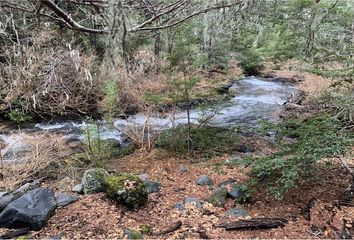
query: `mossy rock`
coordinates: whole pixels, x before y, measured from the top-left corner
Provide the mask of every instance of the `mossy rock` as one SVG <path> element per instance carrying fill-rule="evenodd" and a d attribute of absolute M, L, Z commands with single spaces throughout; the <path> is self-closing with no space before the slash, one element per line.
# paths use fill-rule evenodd
<path fill-rule="evenodd" d="M 208 199 L 207 201 L 215 206 L 219 207 L 223 207 L 226 201 L 227 193 L 228 193 L 226 187 L 218 187 Z"/>
<path fill-rule="evenodd" d="M 105 191 L 104 190 L 104 184 L 105 178 L 110 174 L 104 169 L 100 168 L 97 168 L 93 169 L 89 169 L 84 172 L 84 175 L 82 179 L 82 186 L 84 194 L 91 194 L 101 192 Z"/>
<path fill-rule="evenodd" d="M 114 199 L 117 203 L 125 206 L 131 209 L 135 209 L 143 206 L 147 203 L 148 199 L 148 192 L 143 181 L 139 177 L 135 175 L 125 174 L 115 175 L 109 176 L 105 179 L 105 183 L 106 191 L 108 197 Z"/>

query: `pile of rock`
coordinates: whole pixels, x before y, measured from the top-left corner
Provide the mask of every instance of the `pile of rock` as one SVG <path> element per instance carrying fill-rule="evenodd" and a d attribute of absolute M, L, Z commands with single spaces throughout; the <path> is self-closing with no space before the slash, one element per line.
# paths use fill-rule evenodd
<path fill-rule="evenodd" d="M 55 194 L 51 189 L 40 188 L 38 182 L 36 181 L 24 185 L 18 189 L 12 192 L 0 192 L 0 227 L 13 228 L 28 228 L 32 230 L 38 230 L 42 228 L 53 214 L 56 208 L 65 206 L 73 202 L 77 201 L 80 197 L 62 193 Z"/>

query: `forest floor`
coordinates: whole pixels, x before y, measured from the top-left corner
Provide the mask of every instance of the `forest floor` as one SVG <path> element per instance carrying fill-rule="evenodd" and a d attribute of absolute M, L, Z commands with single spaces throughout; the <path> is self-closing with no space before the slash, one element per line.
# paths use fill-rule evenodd
<path fill-rule="evenodd" d="M 339 209 L 334 206 L 349 185 L 349 177 L 338 164 L 333 164 L 330 168 L 326 167 L 319 169 L 321 177 L 288 193 L 283 201 L 276 201 L 269 197 L 262 191 L 256 193 L 251 203 L 235 205 L 248 211 L 251 217 L 271 217 L 284 218 L 289 221 L 285 227 L 265 230 L 226 231 L 214 225 L 238 219 L 224 217 L 224 212 L 233 207 L 233 200 L 228 201 L 223 208 L 215 207 L 204 202 L 202 210 L 193 206 L 182 212 L 175 207 L 176 203 L 182 201 L 187 197 L 194 197 L 204 200 L 213 192 L 208 186 L 196 186 L 196 178 L 201 175 L 208 175 L 213 181 L 215 185 L 231 177 L 239 182 L 241 182 L 248 178 L 247 174 L 248 168 L 242 167 L 228 166 L 225 162 L 230 156 L 224 156 L 213 159 L 205 163 L 197 163 L 191 164 L 190 160 L 176 156 L 160 150 L 153 150 L 152 152 L 140 151 L 124 159 L 112 160 L 110 165 L 114 171 L 121 172 L 147 173 L 152 180 L 157 180 L 164 186 L 160 192 L 150 194 L 148 204 L 144 207 L 136 211 L 128 211 L 122 207 L 117 206 L 102 194 L 97 194 L 81 196 L 80 200 L 66 207 L 57 209 L 55 214 L 49 221 L 46 227 L 32 236 L 36 238 L 48 238 L 63 233 L 64 239 L 81 238 L 123 238 L 124 229 L 139 229 L 141 225 L 149 226 L 153 233 L 146 238 L 207 238 L 220 238 L 225 239 L 244 238 L 302 238 L 336 238 L 341 231 L 343 219 L 347 219 L 350 224 L 353 220 L 354 209 L 345 207 Z M 153 235 L 171 227 L 179 219 L 182 223 L 181 228 L 169 234 L 161 235 Z M 306 213 L 306 208 L 311 200 L 315 198 L 316 204 L 310 212 Z M 178 171 L 180 164 L 186 165 L 188 171 L 182 175 Z M 311 220 L 307 218 L 305 214 L 310 214 Z"/>
<path fill-rule="evenodd" d="M 251 202 L 243 204 L 234 204 L 232 200 L 227 201 L 224 207 L 215 207 L 204 201 L 214 190 L 207 186 L 197 186 L 196 179 L 202 175 L 208 175 L 212 180 L 215 186 L 221 182 L 230 178 L 234 179 L 238 182 L 242 182 L 248 179 L 248 167 L 231 165 L 225 162 L 233 156 L 226 155 L 214 158 L 204 162 L 191 163 L 191 159 L 175 155 L 159 149 L 155 149 L 149 152 L 141 150 L 122 159 L 113 159 L 107 164 L 110 172 L 129 172 L 139 174 L 148 174 L 149 179 L 158 181 L 163 185 L 160 192 L 150 194 L 148 204 L 137 211 L 129 211 L 122 207 L 116 205 L 103 194 L 82 195 L 79 201 L 63 208 L 58 208 L 46 226 L 40 232 L 32 232 L 31 237 L 36 238 L 49 238 L 62 233 L 63 239 L 84 238 L 98 239 L 107 238 L 124 238 L 124 229 L 140 229 L 141 225 L 149 226 L 152 230 L 151 234 L 144 237 L 153 239 L 210 238 L 232 239 L 275 238 L 281 239 L 288 238 L 306 239 L 311 238 L 337 238 L 342 229 L 344 218 L 350 225 L 353 221 L 354 209 L 347 207 L 337 208 L 336 204 L 349 185 L 350 178 L 338 162 L 333 162 L 328 168 L 328 160 L 322 169 L 318 169 L 320 178 L 291 191 L 280 201 L 274 200 L 261 190 L 254 195 Z M 249 212 L 250 216 L 246 218 L 266 217 L 283 218 L 289 220 L 285 227 L 266 230 L 227 231 L 214 226 L 219 224 L 244 218 L 224 217 L 225 212 L 232 207 L 242 208 Z M 254 154 L 270 154 L 274 149 L 265 139 L 258 137 L 244 139 L 255 149 Z M 185 211 L 179 211 L 176 207 L 176 203 L 182 201 L 187 197 L 194 197 L 200 199 L 203 203 L 203 207 L 199 209 L 193 206 L 187 207 Z M 156 234 L 173 226 L 177 221 L 181 221 L 183 226 L 169 234 L 158 235 Z M 62 182 L 49 182 L 43 185 L 56 190 L 62 188 Z M 187 173 L 179 174 L 179 166 L 182 164 L 188 168 Z M 73 179 L 68 182 L 67 190 L 79 182 L 78 181 Z M 315 200 L 315 204 L 311 210 L 306 210 L 311 200 Z M 243 158 L 244 153 L 238 155 Z"/>

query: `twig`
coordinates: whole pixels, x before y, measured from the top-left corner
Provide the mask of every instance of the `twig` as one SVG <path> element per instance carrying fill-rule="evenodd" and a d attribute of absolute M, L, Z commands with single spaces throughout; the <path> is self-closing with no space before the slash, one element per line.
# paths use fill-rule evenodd
<path fill-rule="evenodd" d="M 169 228 L 168 229 L 156 234 L 157 236 L 162 235 L 163 235 L 173 232 L 177 230 L 182 226 L 182 222 L 180 221 L 176 221 L 178 222 L 175 222 L 173 226 Z"/>

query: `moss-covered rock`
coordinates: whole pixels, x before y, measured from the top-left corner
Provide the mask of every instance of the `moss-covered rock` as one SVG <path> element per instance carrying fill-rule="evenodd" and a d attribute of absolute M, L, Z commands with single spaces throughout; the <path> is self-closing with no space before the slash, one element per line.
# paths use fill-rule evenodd
<path fill-rule="evenodd" d="M 107 171 L 104 169 L 100 168 L 96 168 L 94 169 L 89 169 L 84 172 L 84 175 L 82 179 L 82 186 L 84 194 L 90 194 L 104 191 L 104 186 L 105 178 L 109 175 Z"/>
<path fill-rule="evenodd" d="M 125 229 L 124 233 L 127 237 L 129 239 L 143 239 L 143 235 L 140 231 L 128 229 Z"/>
<path fill-rule="evenodd" d="M 226 187 L 218 187 L 208 199 L 208 203 L 209 202 L 215 206 L 222 207 L 223 207 L 226 201 L 227 193 L 228 193 Z"/>
<path fill-rule="evenodd" d="M 125 174 L 117 175 L 108 176 L 105 180 L 106 192 L 108 197 L 114 199 L 117 203 L 125 206 L 131 209 L 135 209 L 140 207 L 146 204 L 148 199 L 148 192 L 143 181 L 139 177 L 135 175 Z"/>

